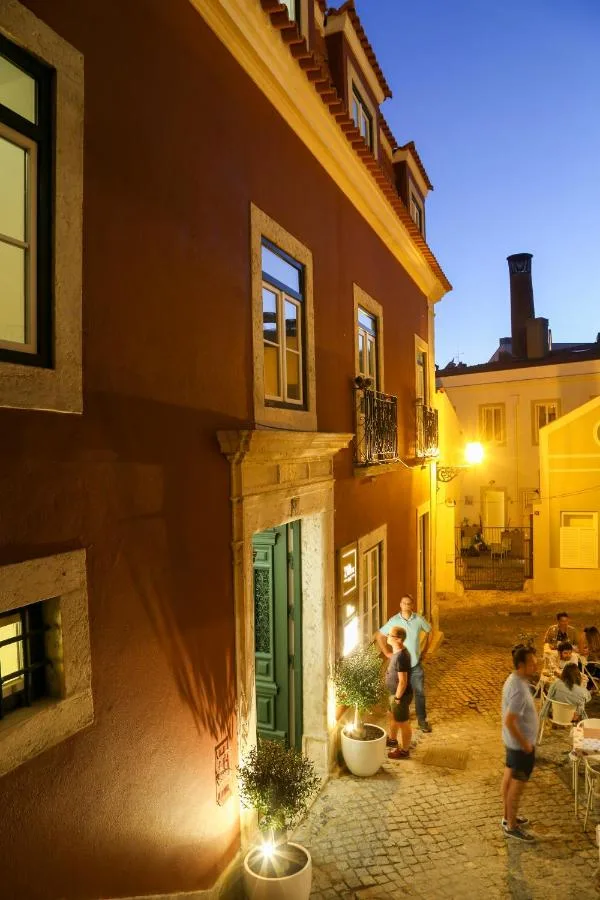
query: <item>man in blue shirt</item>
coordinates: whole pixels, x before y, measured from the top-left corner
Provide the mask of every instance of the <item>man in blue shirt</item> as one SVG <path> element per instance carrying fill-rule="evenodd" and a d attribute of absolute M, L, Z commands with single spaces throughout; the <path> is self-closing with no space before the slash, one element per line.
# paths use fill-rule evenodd
<path fill-rule="evenodd" d="M 387 643 L 387 636 L 393 626 L 400 626 L 405 630 L 406 634 L 404 645 L 410 653 L 412 666 L 410 681 L 414 695 L 416 711 L 420 730 L 431 733 L 432 729 L 427 720 L 424 681 L 424 672 L 422 666 L 431 637 L 431 626 L 424 618 L 413 611 L 415 601 L 411 595 L 405 593 L 400 600 L 400 612 L 389 619 L 376 634 L 376 639 L 381 650 L 388 659 L 393 655 Z M 425 639 L 421 647 L 421 633 L 425 633 Z"/>

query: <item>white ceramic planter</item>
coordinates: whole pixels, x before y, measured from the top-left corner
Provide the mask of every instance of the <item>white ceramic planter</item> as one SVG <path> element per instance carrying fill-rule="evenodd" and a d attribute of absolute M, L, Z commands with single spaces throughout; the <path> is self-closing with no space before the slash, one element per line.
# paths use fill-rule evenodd
<path fill-rule="evenodd" d="M 311 891 L 312 875 L 312 861 L 309 852 L 300 845 L 290 842 L 289 845 L 301 851 L 306 857 L 306 864 L 301 870 L 292 875 L 280 878 L 268 878 L 255 874 L 248 865 L 248 857 L 255 852 L 255 848 L 249 851 L 244 860 L 244 884 L 248 900 L 308 900 Z"/>
<path fill-rule="evenodd" d="M 369 724 L 371 728 L 376 728 L 380 733 L 380 737 L 373 740 L 358 740 L 348 735 L 342 729 L 341 738 L 341 743 L 344 760 L 351 773 L 357 776 L 366 777 L 374 775 L 385 762 L 386 733 L 381 727 Z"/>

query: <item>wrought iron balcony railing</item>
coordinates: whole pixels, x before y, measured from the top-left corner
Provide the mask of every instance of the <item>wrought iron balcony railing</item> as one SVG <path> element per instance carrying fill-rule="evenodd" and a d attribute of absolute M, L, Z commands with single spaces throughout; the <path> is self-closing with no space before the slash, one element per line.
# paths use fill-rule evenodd
<path fill-rule="evenodd" d="M 357 378 L 355 382 L 356 422 L 356 449 L 355 458 L 356 464 L 365 466 L 390 462 L 398 460 L 397 397 L 374 390 L 371 385 L 371 379 Z"/>
<path fill-rule="evenodd" d="M 425 405 L 421 400 L 417 400 L 416 407 L 416 451 L 415 455 L 419 458 L 428 459 L 436 458 L 439 454 L 438 411 Z"/>

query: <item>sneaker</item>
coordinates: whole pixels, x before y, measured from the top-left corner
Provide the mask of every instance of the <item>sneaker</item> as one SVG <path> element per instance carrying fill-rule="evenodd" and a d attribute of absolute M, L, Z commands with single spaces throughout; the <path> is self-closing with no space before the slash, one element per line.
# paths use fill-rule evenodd
<path fill-rule="evenodd" d="M 423 732 L 427 733 L 431 733 L 432 732 L 432 728 L 430 724 L 426 721 L 425 722 L 419 723 L 419 729 Z"/>
<path fill-rule="evenodd" d="M 386 747 L 391 748 L 397 748 L 398 746 L 398 741 L 389 737 L 386 740 Z"/>
<path fill-rule="evenodd" d="M 525 826 L 529 824 L 529 819 L 525 817 L 519 817 L 519 815 L 516 819 L 516 823 L 518 827 Z M 503 828 L 507 828 L 509 822 L 504 818 L 502 818 L 501 823 Z"/>
<path fill-rule="evenodd" d="M 527 843 L 531 843 L 535 842 L 535 838 L 533 835 L 521 830 L 518 826 L 513 829 L 509 829 L 508 827 L 504 828 L 504 834 L 508 837 L 514 838 L 523 842 Z"/>
<path fill-rule="evenodd" d="M 399 748 L 392 750 L 388 753 L 388 759 L 396 760 L 405 759 L 409 758 L 409 751 Z"/>

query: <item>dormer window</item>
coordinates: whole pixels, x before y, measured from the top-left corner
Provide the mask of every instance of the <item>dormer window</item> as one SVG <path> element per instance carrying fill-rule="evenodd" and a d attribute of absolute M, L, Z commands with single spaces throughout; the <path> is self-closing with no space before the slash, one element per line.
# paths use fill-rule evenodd
<path fill-rule="evenodd" d="M 371 114 L 356 85 L 352 82 L 352 117 L 355 124 L 369 148 L 373 150 L 373 122 Z"/>
<path fill-rule="evenodd" d="M 422 202 L 419 200 L 414 191 L 411 190 L 410 195 L 409 209 L 411 217 L 422 235 L 424 231 L 423 226 L 423 215 Z"/>
<path fill-rule="evenodd" d="M 287 7 L 289 19 L 293 21 L 298 21 L 298 0 L 282 0 L 284 6 Z"/>

